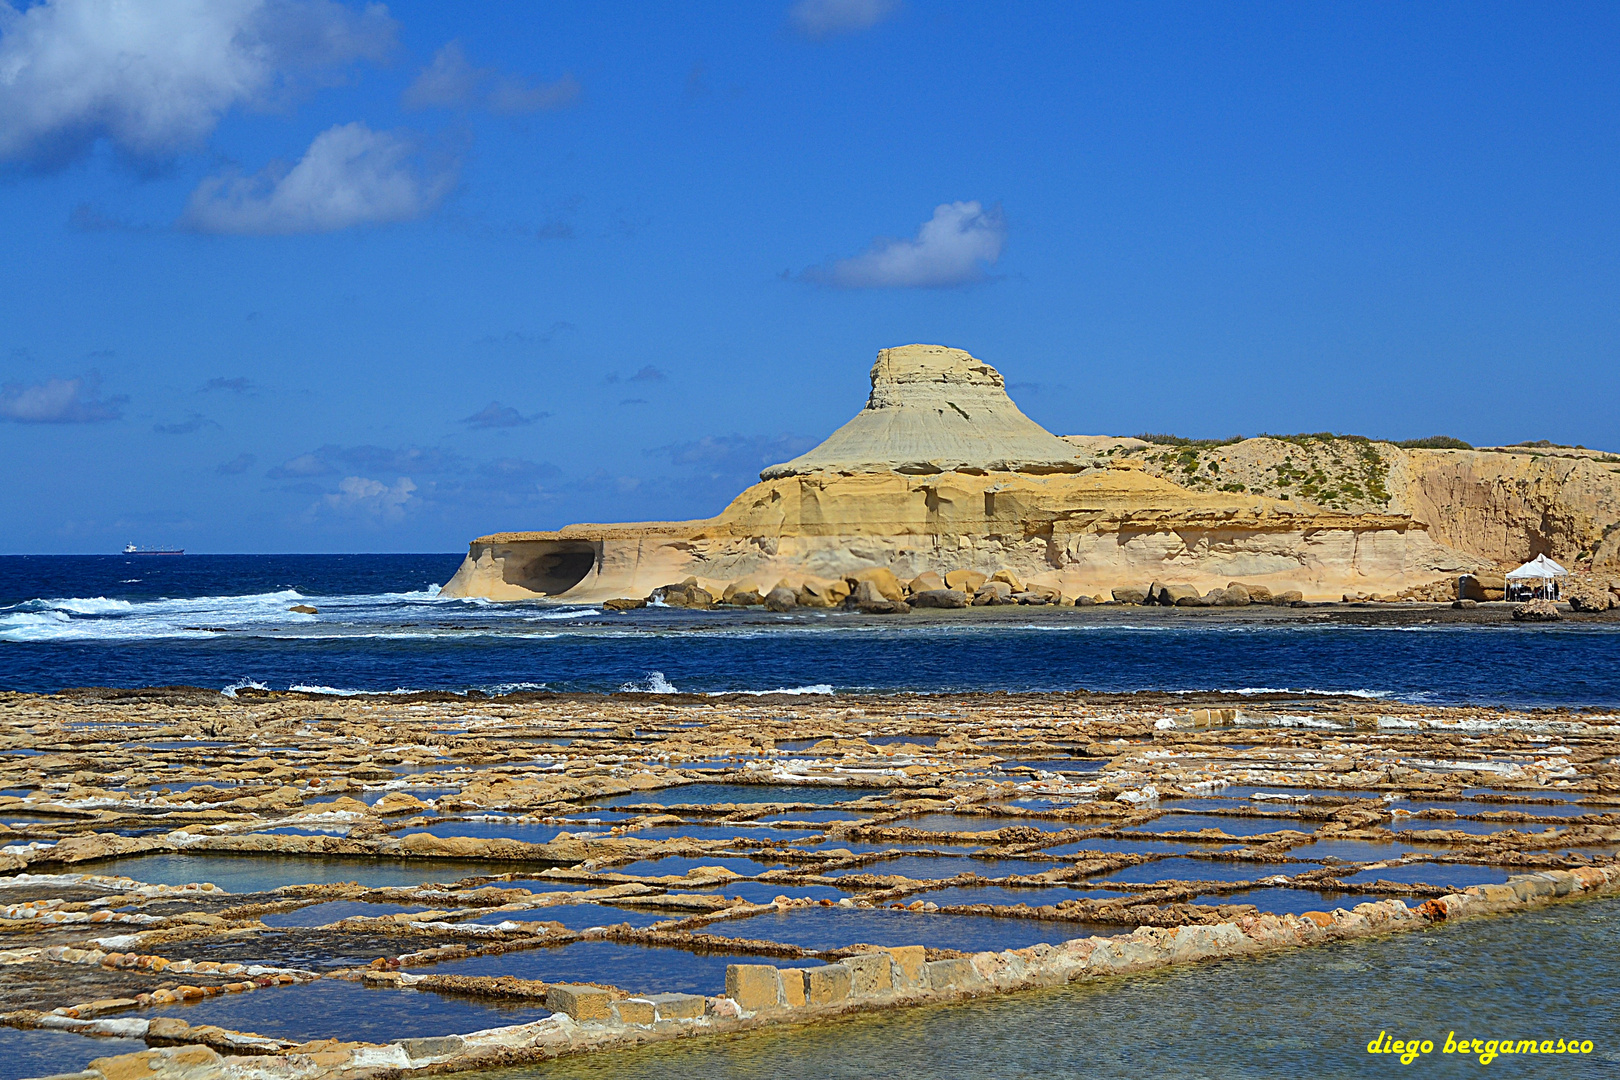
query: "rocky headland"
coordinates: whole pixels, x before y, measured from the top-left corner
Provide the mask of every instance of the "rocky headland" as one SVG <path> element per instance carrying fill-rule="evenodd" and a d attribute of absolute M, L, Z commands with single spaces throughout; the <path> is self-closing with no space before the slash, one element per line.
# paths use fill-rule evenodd
<path fill-rule="evenodd" d="M 1023 414 L 1008 396 L 1000 372 L 963 351 L 929 344 L 881 350 L 866 407 L 819 446 L 791 461 L 768 468 L 717 517 L 699 521 L 574 525 L 552 532 L 506 532 L 476 539 L 444 594 L 500 600 L 643 601 L 705 606 L 718 601 L 826 606 L 847 603 L 953 606 L 1021 597 L 1027 602 L 1139 602 L 1167 587 L 1192 592 L 1189 602 L 1363 598 L 1452 600 L 1461 574 L 1476 574 L 1488 587 L 1503 570 L 1540 552 L 1597 571 L 1596 594 L 1608 597 L 1607 571 L 1620 569 L 1620 457 L 1579 448 L 1411 446 L 1329 435 L 1256 438 L 1219 443 L 1051 434 Z M 996 578 L 1008 587 L 1005 595 L 978 596 Z"/>

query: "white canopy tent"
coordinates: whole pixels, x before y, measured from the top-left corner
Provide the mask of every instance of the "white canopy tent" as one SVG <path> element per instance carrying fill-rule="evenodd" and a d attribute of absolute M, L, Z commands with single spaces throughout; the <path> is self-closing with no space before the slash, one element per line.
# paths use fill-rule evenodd
<path fill-rule="evenodd" d="M 1559 590 L 1558 578 L 1568 577 L 1568 571 L 1544 554 L 1540 554 L 1530 561 L 1504 575 L 1508 583 L 1508 598 L 1538 598 L 1557 599 Z"/>

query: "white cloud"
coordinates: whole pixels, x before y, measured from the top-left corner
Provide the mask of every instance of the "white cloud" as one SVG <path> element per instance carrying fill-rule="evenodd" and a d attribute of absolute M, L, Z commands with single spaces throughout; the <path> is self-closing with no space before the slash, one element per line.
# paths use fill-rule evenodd
<path fill-rule="evenodd" d="M 443 46 L 402 96 L 402 105 L 410 109 L 484 107 L 496 113 L 513 114 L 567 107 L 578 99 L 582 88 L 571 74 L 566 74 L 556 81 L 532 86 L 517 76 L 501 74 L 492 68 L 481 68 L 471 65 L 460 42 L 452 41 Z"/>
<path fill-rule="evenodd" d="M 392 487 L 370 478 L 350 476 L 339 482 L 338 491 L 323 496 L 322 503 L 328 510 L 341 513 L 363 515 L 396 522 L 403 518 L 406 507 L 415 501 L 416 484 L 410 478 L 400 477 Z"/>
<path fill-rule="evenodd" d="M 985 208 L 977 201 L 939 204 L 930 220 L 922 224 L 914 239 L 878 239 L 860 255 L 806 270 L 804 278 L 846 288 L 935 288 L 969 284 L 985 279 L 985 268 L 999 260 L 1005 241 L 1005 220 L 998 206 Z"/>
<path fill-rule="evenodd" d="M 393 45 L 395 25 L 379 3 L 358 11 L 327 0 L 51 0 L 19 10 L 0 0 L 0 159 L 24 160 L 40 168 L 60 167 L 83 155 L 98 139 L 107 139 L 121 152 L 135 158 L 158 159 L 202 143 L 233 105 L 264 105 L 355 60 L 381 58 Z"/>
<path fill-rule="evenodd" d="M 447 164 L 430 171 L 418 162 L 415 142 L 401 132 L 375 132 L 358 122 L 332 127 L 315 138 L 301 160 L 289 169 L 282 163 L 273 163 L 255 176 L 219 176 L 206 179 L 194 190 L 180 224 L 198 232 L 240 234 L 283 234 L 329 232 L 351 227 L 411 220 L 428 213 L 443 199 L 455 182 L 455 168 Z"/>
<path fill-rule="evenodd" d="M 806 37 L 818 40 L 871 28 L 897 12 L 900 6 L 899 0 L 798 0 L 789 11 L 789 22 L 797 32 Z"/>
<path fill-rule="evenodd" d="M 122 406 L 128 402 L 127 397 L 120 396 L 104 399 L 100 397 L 100 378 L 92 373 L 81 377 L 65 380 L 53 379 L 41 384 L 29 385 L 9 382 L 0 388 L 0 419 L 21 423 L 89 423 L 120 419 Z"/>

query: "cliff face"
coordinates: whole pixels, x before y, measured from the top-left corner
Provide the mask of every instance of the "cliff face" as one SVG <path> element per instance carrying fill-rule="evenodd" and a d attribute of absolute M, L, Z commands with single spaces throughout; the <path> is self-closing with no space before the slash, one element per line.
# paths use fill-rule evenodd
<path fill-rule="evenodd" d="M 572 526 L 552 533 L 508 533 L 477 539 L 444 595 L 523 599 L 542 595 L 584 601 L 640 596 L 693 575 L 716 594 L 731 581 L 764 587 L 885 566 L 904 578 L 928 571 L 1013 569 L 1025 579 L 1072 596 L 1165 580 L 1209 589 L 1237 579 L 1325 599 L 1348 592 L 1395 593 L 1473 569 L 1480 560 L 1453 549 L 1407 511 L 1351 503 L 1368 492 L 1335 492 L 1339 507 L 1296 498 L 1289 481 L 1258 492 L 1265 465 L 1240 456 L 1170 478 L 1163 455 L 1137 440 L 1058 439 L 1025 417 L 1007 397 L 999 372 L 964 352 L 933 346 L 909 346 L 880 352 L 867 407 L 808 454 L 769 469 L 716 518 L 695 522 Z M 1246 470 L 1255 474 L 1252 484 L 1213 477 Z M 1287 481 L 1295 464 L 1269 474 Z M 1384 461 L 1376 448 L 1360 467 Z"/>
<path fill-rule="evenodd" d="M 1250 493 L 1347 512 L 1406 515 L 1423 524 L 1436 542 L 1499 566 L 1516 565 L 1542 553 L 1567 564 L 1596 553 L 1599 565 L 1620 557 L 1620 457 L 1596 451 L 1560 448 L 1411 449 L 1364 439 L 1326 436 L 1262 437 L 1216 446 L 1170 446 L 1112 437 L 1070 436 L 1064 440 L 1105 460 L 1140 462 L 1145 470 L 1193 490 Z"/>

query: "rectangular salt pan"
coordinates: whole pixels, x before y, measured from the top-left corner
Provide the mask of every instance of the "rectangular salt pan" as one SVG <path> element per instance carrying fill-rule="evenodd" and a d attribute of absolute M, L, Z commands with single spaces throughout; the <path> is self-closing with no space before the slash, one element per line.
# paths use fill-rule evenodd
<path fill-rule="evenodd" d="M 1187 858 L 1169 858 L 1099 875 L 1100 880 L 1150 884 L 1165 880 L 1186 881 L 1245 881 L 1262 879 L 1280 875 L 1291 876 L 1320 868 L 1319 864 L 1281 863 L 1223 860 L 1198 860 Z"/>
<path fill-rule="evenodd" d="M 878 860 L 851 867 L 831 871 L 828 876 L 839 877 L 853 874 L 898 875 L 917 880 L 946 879 L 970 872 L 990 879 L 1016 875 L 1035 875 L 1058 867 L 1063 864 L 1041 860 L 981 859 L 951 856 L 935 858 L 924 856 L 901 856 L 895 858 Z"/>
<path fill-rule="evenodd" d="M 234 894 L 273 890 L 285 885 L 355 882 L 368 888 L 405 887 L 437 883 L 451 883 L 467 877 L 506 874 L 524 866 L 520 863 L 473 860 L 382 859 L 265 855 L 160 855 L 137 856 L 77 864 L 73 870 L 95 874 L 125 876 L 145 883 L 174 885 L 208 882 Z"/>
<path fill-rule="evenodd" d="M 506 976 L 550 982 L 603 982 L 637 994 L 663 992 L 714 994 L 723 992 L 727 964 L 770 964 L 778 967 L 819 965 L 822 960 L 794 960 L 745 954 L 708 953 L 598 941 L 583 941 L 560 947 L 531 949 L 445 962 L 410 970 L 422 974 Z"/>
<path fill-rule="evenodd" d="M 710 923 L 705 932 L 715 935 L 777 942 L 824 951 L 859 944 L 886 946 L 923 945 L 974 952 L 1023 948 L 1039 943 L 1055 944 L 1077 937 L 1120 932 L 1120 927 L 1064 921 L 970 915 L 933 914 L 877 908 L 857 909 L 819 907 L 767 913 L 742 919 Z"/>

